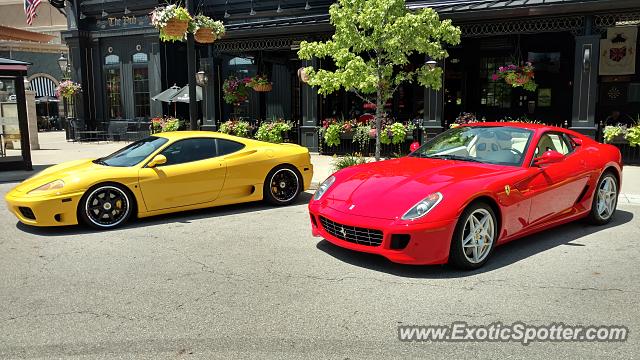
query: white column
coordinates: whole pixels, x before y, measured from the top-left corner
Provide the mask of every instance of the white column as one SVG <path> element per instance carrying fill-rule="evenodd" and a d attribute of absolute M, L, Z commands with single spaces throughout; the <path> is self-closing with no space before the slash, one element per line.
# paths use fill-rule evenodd
<path fill-rule="evenodd" d="M 39 150 L 38 131 L 37 117 L 36 108 L 35 98 L 36 94 L 35 91 L 29 90 L 25 90 L 26 106 L 27 110 L 28 124 L 30 144 L 31 150 Z"/>

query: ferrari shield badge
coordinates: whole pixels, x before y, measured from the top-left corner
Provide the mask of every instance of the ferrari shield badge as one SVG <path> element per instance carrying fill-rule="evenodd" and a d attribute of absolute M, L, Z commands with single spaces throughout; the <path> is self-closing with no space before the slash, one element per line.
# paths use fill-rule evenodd
<path fill-rule="evenodd" d="M 504 187 L 506 195 L 509 196 L 511 191 L 510 187 L 509 185 L 505 185 L 505 187 Z"/>

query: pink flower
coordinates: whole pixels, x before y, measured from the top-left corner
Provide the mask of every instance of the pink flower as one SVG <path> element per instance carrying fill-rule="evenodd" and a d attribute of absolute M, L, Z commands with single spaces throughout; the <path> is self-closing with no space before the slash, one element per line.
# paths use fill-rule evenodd
<path fill-rule="evenodd" d="M 497 74 L 493 74 L 492 76 L 492 80 L 495 81 L 497 81 L 499 79 L 499 75 Z"/>

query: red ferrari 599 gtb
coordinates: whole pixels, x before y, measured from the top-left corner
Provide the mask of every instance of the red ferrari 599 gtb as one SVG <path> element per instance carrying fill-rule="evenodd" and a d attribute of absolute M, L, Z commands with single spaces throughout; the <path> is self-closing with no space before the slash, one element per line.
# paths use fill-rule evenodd
<path fill-rule="evenodd" d="M 309 206 L 313 234 L 344 248 L 382 255 L 394 262 L 410 264 L 440 264 L 449 262 L 460 268 L 473 269 L 484 265 L 496 245 L 567 222 L 584 218 L 597 225 L 608 223 L 614 214 L 621 182 L 622 166 L 620 152 L 616 147 L 599 143 L 588 137 L 566 129 L 536 124 L 512 123 L 476 123 L 451 129 L 432 139 L 406 157 L 350 167 L 337 172 L 324 181 L 311 199 Z"/>

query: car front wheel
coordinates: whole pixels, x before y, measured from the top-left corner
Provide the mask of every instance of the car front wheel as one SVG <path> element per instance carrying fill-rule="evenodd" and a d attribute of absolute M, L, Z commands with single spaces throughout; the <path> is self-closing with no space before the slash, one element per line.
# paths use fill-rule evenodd
<path fill-rule="evenodd" d="M 123 223 L 130 217 L 132 206 L 132 200 L 128 192 L 119 186 L 113 185 L 101 185 L 88 191 L 82 199 L 79 210 L 79 214 L 84 223 L 92 227 L 99 229 L 106 229 L 113 228 Z"/>
<path fill-rule="evenodd" d="M 496 241 L 499 229 L 498 229 L 496 217 L 492 208 L 488 205 L 484 203 L 479 202 L 469 206 L 463 213 L 459 219 L 452 240 L 450 252 L 450 263 L 459 268 L 469 270 L 478 268 L 485 264 L 489 257 L 492 251 Z"/>

